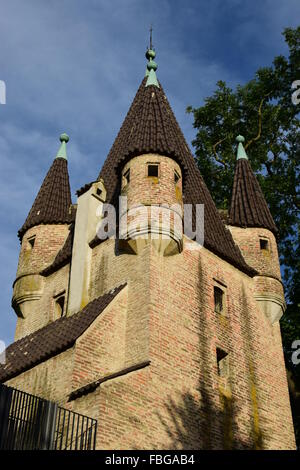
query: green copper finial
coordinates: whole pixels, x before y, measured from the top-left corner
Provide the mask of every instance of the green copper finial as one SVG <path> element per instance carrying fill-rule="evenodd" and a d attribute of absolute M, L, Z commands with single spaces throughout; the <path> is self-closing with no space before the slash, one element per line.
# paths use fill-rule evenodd
<path fill-rule="evenodd" d="M 237 160 L 242 159 L 248 159 L 246 152 L 243 145 L 243 142 L 245 142 L 245 138 L 241 135 L 238 135 L 236 138 L 236 140 L 238 143 Z"/>
<path fill-rule="evenodd" d="M 154 60 L 156 54 L 153 48 L 152 39 L 152 26 L 151 24 L 150 31 L 150 43 L 145 55 L 148 61 L 145 76 L 149 78 L 147 78 L 146 87 L 152 85 L 153 85 L 159 88 L 159 86 L 156 75 L 156 71 L 158 66 Z"/>
<path fill-rule="evenodd" d="M 62 142 L 66 142 L 66 144 L 69 140 L 69 137 L 66 133 L 62 133 L 60 136 L 60 141 Z"/>
<path fill-rule="evenodd" d="M 61 144 L 56 156 L 56 158 L 63 158 L 67 160 L 66 144 L 69 140 L 69 136 L 65 133 L 62 133 L 60 136 L 60 138 Z"/>

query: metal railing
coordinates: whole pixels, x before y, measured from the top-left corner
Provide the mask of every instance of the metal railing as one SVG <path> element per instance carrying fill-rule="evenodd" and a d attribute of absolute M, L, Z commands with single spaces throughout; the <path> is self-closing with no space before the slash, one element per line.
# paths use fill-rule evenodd
<path fill-rule="evenodd" d="M 94 450 L 96 443 L 97 422 L 96 420 L 61 407 L 54 403 L 22 391 L 0 384 L 0 450 L 36 450 L 40 449 L 53 450 Z"/>

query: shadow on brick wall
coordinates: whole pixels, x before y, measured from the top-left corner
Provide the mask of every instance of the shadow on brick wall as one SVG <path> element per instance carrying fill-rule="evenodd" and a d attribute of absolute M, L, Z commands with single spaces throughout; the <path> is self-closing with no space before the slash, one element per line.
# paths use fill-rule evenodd
<path fill-rule="evenodd" d="M 181 394 L 175 401 L 171 396 L 165 406 L 164 416 L 156 411 L 156 415 L 163 426 L 169 439 L 168 448 L 177 449 L 207 450 L 212 449 L 235 449 L 246 450 L 263 448 L 262 436 L 254 419 L 249 425 L 248 435 L 237 437 L 237 421 L 243 411 L 234 401 L 231 393 L 223 393 L 216 385 L 216 365 L 212 356 L 211 339 L 213 334 L 212 323 L 208 321 L 209 303 L 207 288 L 207 283 L 203 281 L 202 269 L 199 262 L 199 280 L 198 293 L 199 315 L 199 358 L 200 362 L 199 383 L 196 390 Z M 253 382 L 255 374 L 252 364 L 250 328 L 248 314 L 249 309 L 245 293 L 242 289 L 240 302 L 242 302 L 243 329 L 246 333 L 242 339 L 244 344 L 246 364 L 249 370 L 248 384 L 249 394 L 251 393 L 251 381 Z"/>

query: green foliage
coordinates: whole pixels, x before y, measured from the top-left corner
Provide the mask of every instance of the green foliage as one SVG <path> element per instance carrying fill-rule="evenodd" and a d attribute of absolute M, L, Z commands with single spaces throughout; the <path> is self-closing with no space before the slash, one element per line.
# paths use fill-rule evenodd
<path fill-rule="evenodd" d="M 243 134 L 246 140 L 245 148 L 252 166 L 261 186 L 280 234 L 278 242 L 288 307 L 281 324 L 286 364 L 296 382 L 300 376 L 300 366 L 295 366 L 291 361 L 291 344 L 296 339 L 300 339 L 300 224 L 299 220 L 300 204 L 300 104 L 296 105 L 292 103 L 292 83 L 296 80 L 300 80 L 300 25 L 297 29 L 286 28 L 283 33 L 289 52 L 287 57 L 281 55 L 274 58 L 272 65 L 257 70 L 253 79 L 243 85 L 238 85 L 234 91 L 222 81 L 217 82 L 217 87 L 213 95 L 205 99 L 204 105 L 198 108 L 188 107 L 186 112 L 193 113 L 194 123 L 197 133 L 193 144 L 199 169 L 219 209 L 229 209 L 236 158 L 236 135 Z M 298 415 L 297 430 L 299 436 L 300 420 Z"/>

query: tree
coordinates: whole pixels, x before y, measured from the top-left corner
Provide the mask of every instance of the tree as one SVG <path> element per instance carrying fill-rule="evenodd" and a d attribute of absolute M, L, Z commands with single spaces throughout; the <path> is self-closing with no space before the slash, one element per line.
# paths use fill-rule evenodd
<path fill-rule="evenodd" d="M 249 154 L 251 165 L 259 181 L 280 234 L 278 243 L 286 296 L 288 307 L 281 323 L 284 350 L 289 379 L 294 421 L 298 444 L 300 446 L 300 415 L 299 411 L 300 391 L 300 365 L 296 366 L 291 360 L 291 345 L 293 341 L 300 338 L 300 223 L 299 219 L 300 207 L 300 105 L 292 102 L 292 85 L 296 80 L 300 80 L 300 26 L 294 29 L 286 28 L 283 33 L 289 52 L 287 57 L 282 55 L 275 57 L 271 66 L 258 69 L 253 79 L 243 85 L 238 85 L 234 91 L 223 81 L 217 82 L 217 88 L 213 95 L 205 99 L 204 105 L 198 108 L 188 107 L 187 111 L 194 114 L 194 126 L 197 130 L 196 138 L 192 143 L 195 148 L 196 160 L 201 173 L 219 209 L 228 209 L 229 205 L 236 160 L 236 145 L 235 138 L 239 133 L 246 137 L 245 147 Z"/>

